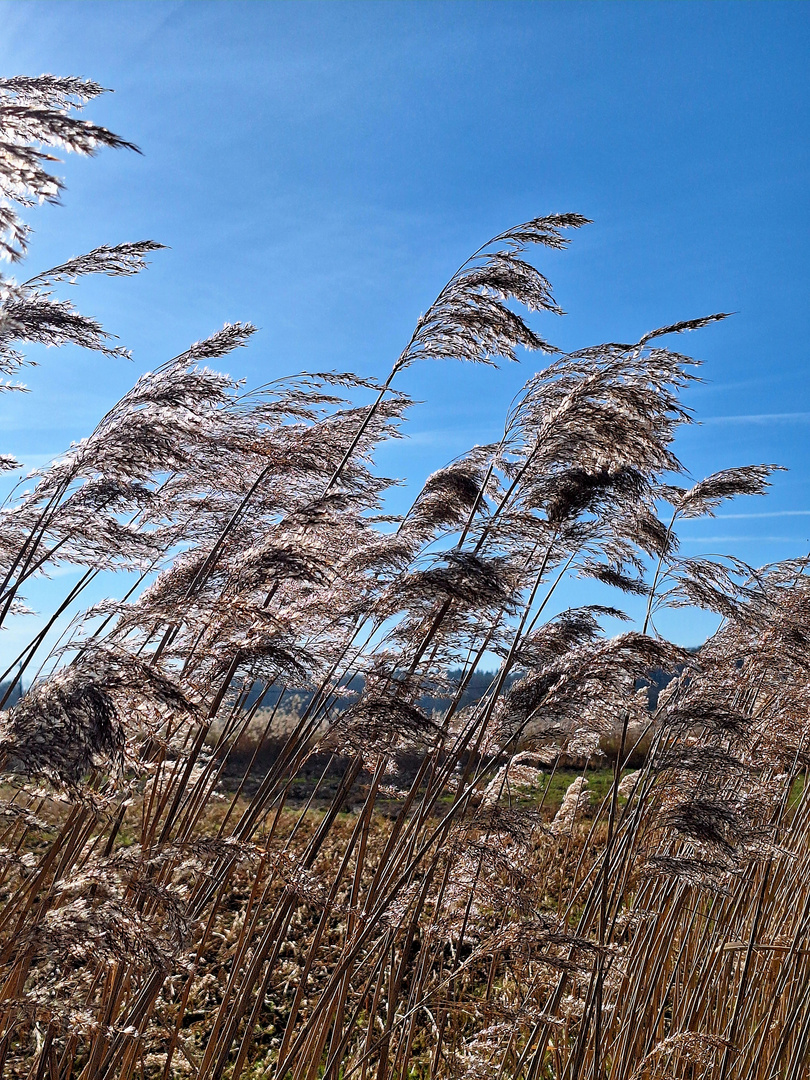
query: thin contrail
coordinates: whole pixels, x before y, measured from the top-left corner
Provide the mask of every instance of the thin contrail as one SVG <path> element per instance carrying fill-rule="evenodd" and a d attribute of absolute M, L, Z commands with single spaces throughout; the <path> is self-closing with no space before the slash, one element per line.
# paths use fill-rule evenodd
<path fill-rule="evenodd" d="M 810 420 L 810 412 L 803 411 L 799 412 L 763 413 L 758 413 L 705 417 L 701 422 L 705 424 L 742 423 L 762 424 L 776 422 L 802 422 Z"/>

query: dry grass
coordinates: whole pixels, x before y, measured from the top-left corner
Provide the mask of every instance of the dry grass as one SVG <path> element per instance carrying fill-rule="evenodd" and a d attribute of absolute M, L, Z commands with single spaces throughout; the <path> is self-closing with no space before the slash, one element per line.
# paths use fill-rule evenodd
<path fill-rule="evenodd" d="M 666 326 L 631 344 L 610 343 L 560 355 L 515 310 L 560 314 L 547 281 L 528 260 L 529 250 L 563 246 L 584 218 L 560 215 L 528 221 L 492 239 L 460 267 L 422 318 L 384 383 L 338 373 L 305 374 L 249 393 L 204 365 L 247 343 L 253 327 L 231 324 L 141 379 L 89 436 L 7 499 L 0 514 L 0 623 L 22 612 L 24 583 L 57 564 L 80 565 L 85 575 L 53 609 L 54 624 L 102 569 L 127 569 L 139 579 L 128 594 L 77 616 L 50 655 L 39 633 L 11 667 L 33 685 L 1 718 L 0 755 L 7 783 L 0 806 L 0 1053 L 3 1075 L 39 1080 L 275 1077 L 280 1080 L 497 1077 L 501 1080 L 637 1080 L 655 1076 L 747 1080 L 805 1076 L 810 1015 L 806 986 L 810 900 L 807 790 L 810 598 L 804 559 L 755 570 L 733 560 L 685 559 L 678 554 L 678 522 L 766 488 L 772 465 L 724 470 L 686 489 L 672 442 L 689 415 L 678 400 L 694 365 L 660 341 L 725 316 Z M 411 402 L 394 387 L 402 368 L 434 358 L 490 363 L 523 347 L 549 356 L 512 407 L 499 443 L 476 448 L 431 476 L 404 517 L 383 514 L 388 481 L 373 472 L 374 448 L 397 435 Z M 91 83 L 47 78 L 0 81 L 2 220 L 6 255 L 20 261 L 27 236 L 16 207 L 58 195 L 46 149 L 128 145 L 73 113 L 101 91 Z M 147 242 L 96 251 L 20 283 L 2 280 L 0 362 L 9 377 L 23 365 L 25 342 L 73 343 L 114 353 L 102 328 L 54 296 L 59 284 L 88 273 L 134 274 L 157 245 Z M 602 626 L 622 611 L 592 604 L 551 617 L 559 581 L 572 574 L 649 598 L 644 629 L 608 637 Z M 722 616 L 721 630 L 694 656 L 657 636 L 655 614 L 665 605 L 698 605 Z M 493 654 L 501 663 L 479 701 L 464 696 L 475 671 Z M 658 670 L 680 673 L 651 709 L 641 682 Z M 601 743 L 614 763 L 583 780 L 564 766 L 591 759 Z M 430 716 L 419 704 L 429 695 L 445 703 Z"/>

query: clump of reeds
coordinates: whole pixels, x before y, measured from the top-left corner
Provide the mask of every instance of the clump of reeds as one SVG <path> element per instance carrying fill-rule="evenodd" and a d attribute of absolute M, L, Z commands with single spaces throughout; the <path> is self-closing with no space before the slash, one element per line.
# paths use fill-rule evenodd
<path fill-rule="evenodd" d="M 529 251 L 563 246 L 585 219 L 573 214 L 536 218 L 492 238 L 458 270 L 424 314 L 385 382 L 340 373 L 307 373 L 251 392 L 204 366 L 248 342 L 253 326 L 230 324 L 141 379 L 83 440 L 5 501 L 0 517 L 1 622 L 22 610 L 25 582 L 61 563 L 84 572 L 9 671 L 34 683 L 0 719 L 5 791 L 0 813 L 0 1054 L 4 1075 L 41 1078 L 218 1077 L 554 1077 L 800 1077 L 806 1066 L 810 1012 L 805 993 L 810 896 L 807 797 L 810 593 L 803 560 L 755 570 L 736 561 L 682 558 L 676 525 L 738 495 L 764 492 L 772 465 L 725 470 L 687 488 L 672 442 L 689 415 L 678 395 L 694 376 L 693 362 L 661 341 L 724 316 L 667 325 L 639 339 L 560 354 L 516 312 L 562 313 Z M 499 443 L 477 447 L 431 476 L 404 516 L 384 514 L 387 480 L 373 471 L 374 448 L 397 433 L 411 403 L 394 385 L 403 368 L 432 359 L 492 363 L 523 348 L 549 357 L 512 406 Z M 48 146 L 86 153 L 124 141 L 73 114 L 101 91 L 95 84 L 49 77 L 0 81 L 0 223 L 6 256 L 21 261 L 28 233 L 15 207 L 58 196 Z M 23 365 L 25 342 L 74 343 L 116 356 L 105 330 L 54 296 L 60 283 L 88 273 L 138 273 L 154 242 L 102 248 L 20 283 L 2 279 L 0 361 L 9 377 Z M 644 628 L 608 637 L 602 624 L 622 609 L 594 604 L 550 616 L 559 583 L 572 574 L 649 598 Z M 715 610 L 723 625 L 695 657 L 660 639 L 654 614 L 667 603 Z M 565 754 L 589 760 L 601 744 L 613 746 L 613 779 L 601 804 L 590 799 L 587 774 L 571 785 L 560 807 L 545 796 Z M 43 656 L 48 629 L 76 608 L 89 581 L 111 567 L 135 573 L 137 585 L 73 619 L 57 649 Z M 463 695 L 488 655 L 501 660 L 488 691 L 470 706 Z M 658 669 L 677 676 L 651 710 L 644 683 Z M 316 761 L 320 770 L 301 801 L 295 780 Z M 445 695 L 445 710 L 429 715 L 419 704 L 426 695 Z M 628 779 L 625 769 L 643 743 L 646 763 Z M 259 753 L 269 732 L 277 739 L 272 760 Z"/>

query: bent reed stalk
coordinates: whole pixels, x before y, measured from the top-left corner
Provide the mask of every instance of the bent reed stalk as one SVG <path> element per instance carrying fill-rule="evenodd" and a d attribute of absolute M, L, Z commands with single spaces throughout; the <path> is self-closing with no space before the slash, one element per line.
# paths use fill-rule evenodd
<path fill-rule="evenodd" d="M 407 1077 L 522 1080 L 641 1080 L 655 1076 L 747 1080 L 805 1075 L 810 1024 L 810 805 L 807 797 L 810 595 L 805 558 L 754 570 L 734 559 L 682 558 L 676 526 L 737 496 L 764 493 L 774 465 L 725 469 L 688 488 L 673 448 L 695 362 L 660 341 L 726 317 L 722 314 L 663 327 L 630 344 L 612 342 L 561 355 L 515 311 L 562 315 L 547 280 L 526 257 L 535 247 L 561 249 L 586 219 L 569 213 L 532 219 L 491 239 L 453 274 L 382 383 L 345 373 L 307 373 L 250 391 L 204 365 L 248 344 L 252 325 L 232 323 L 140 379 L 89 435 L 9 495 L 0 511 L 1 620 L 24 617 L 24 582 L 61 564 L 83 573 L 19 659 L 40 673 L 0 723 L 0 1066 L 3 1076 L 55 1080 L 163 1077 L 392 1080 Z M 492 364 L 523 349 L 549 357 L 512 405 L 499 443 L 476 447 L 431 475 L 404 516 L 385 514 L 386 480 L 372 469 L 377 446 L 398 435 L 412 402 L 395 385 L 402 369 L 433 358 Z M 103 91 L 94 83 L 46 76 L 0 80 L 0 248 L 13 263 L 24 259 L 28 232 L 17 208 L 59 196 L 48 147 L 83 153 L 132 145 L 75 114 Z M 19 283 L 0 281 L 0 366 L 9 379 L 25 364 L 25 343 L 78 344 L 115 358 L 125 351 L 54 290 L 86 274 L 133 275 L 161 245 L 150 241 L 100 248 Z M 595 603 L 553 614 L 559 585 L 573 575 L 648 601 L 643 631 L 606 635 L 603 622 L 626 618 L 620 607 Z M 695 655 L 667 643 L 654 630 L 658 611 L 679 604 L 717 612 L 722 626 Z M 77 599 L 103 569 L 136 575 L 126 594 L 77 613 Z M 616 754 L 600 800 L 592 764 L 611 738 Z M 500 662 L 483 694 L 467 694 L 487 655 Z M 556 778 L 573 759 L 589 766 L 554 800 Z M 46 634 L 69 611 L 73 619 L 50 654 Z M 656 698 L 649 682 L 660 671 L 674 677 Z M 643 767 L 628 769 L 643 744 Z"/>

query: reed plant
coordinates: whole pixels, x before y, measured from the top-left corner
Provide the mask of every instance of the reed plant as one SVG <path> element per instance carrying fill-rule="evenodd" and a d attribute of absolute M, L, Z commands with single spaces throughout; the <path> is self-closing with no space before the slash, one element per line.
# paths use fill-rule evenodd
<path fill-rule="evenodd" d="M 28 689 L 1 717 L 3 801 L 0 805 L 0 1055 L 3 1076 L 44 1080 L 189 1077 L 280 1080 L 498 1077 L 504 1080 L 640 1080 L 657 1076 L 749 1080 L 806 1075 L 810 1034 L 810 809 L 807 793 L 810 591 L 803 558 L 756 570 L 733 559 L 683 557 L 677 545 L 680 521 L 712 514 L 726 499 L 765 492 L 773 465 L 726 469 L 690 486 L 672 445 L 691 415 L 680 399 L 696 364 L 666 342 L 726 316 L 719 313 L 563 355 L 519 313 L 563 314 L 529 253 L 564 247 L 585 218 L 564 213 L 528 220 L 485 243 L 451 276 L 382 382 L 348 373 L 305 373 L 251 390 L 206 366 L 249 343 L 253 325 L 231 323 L 140 379 L 90 434 L 8 496 L 0 512 L 0 622 L 23 615 L 25 582 L 62 564 L 82 573 L 5 675 Z M 523 349 L 546 358 L 512 405 L 499 442 L 474 448 L 431 475 L 404 515 L 386 514 L 387 480 L 374 470 L 375 449 L 399 433 L 412 403 L 396 382 L 404 368 L 434 360 L 492 364 Z M 95 83 L 46 76 L 0 80 L 0 223 L 4 255 L 21 264 L 28 236 L 20 208 L 59 197 L 50 148 L 83 153 L 132 145 L 77 114 L 102 91 Z M 133 275 L 159 246 L 152 241 L 101 248 L 23 281 L 1 279 L 0 363 L 11 388 L 28 343 L 77 344 L 111 357 L 123 353 L 101 327 L 56 294 L 84 274 Z M 684 652 L 656 633 L 656 613 L 673 604 L 715 611 L 721 627 L 697 653 Z M 565 754 L 588 759 L 612 739 L 612 775 L 599 802 L 583 774 L 553 806 L 546 796 Z M 127 593 L 82 610 L 53 649 L 48 635 L 100 573 L 126 571 Z M 554 614 L 559 583 L 573 576 L 613 588 L 617 605 L 590 604 Z M 646 597 L 644 627 L 608 636 L 624 595 Z M 469 680 L 494 655 L 500 663 L 481 699 L 465 704 Z M 660 669 L 676 676 L 651 707 L 646 685 Z M 262 756 L 257 716 L 278 739 L 272 761 Z M 301 800 L 294 783 L 314 760 L 324 765 Z M 442 694 L 447 705 L 429 716 L 419 702 Z M 640 744 L 645 764 L 627 772 Z"/>

